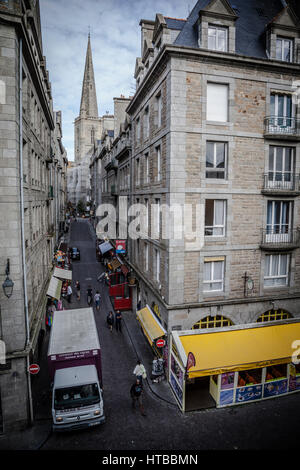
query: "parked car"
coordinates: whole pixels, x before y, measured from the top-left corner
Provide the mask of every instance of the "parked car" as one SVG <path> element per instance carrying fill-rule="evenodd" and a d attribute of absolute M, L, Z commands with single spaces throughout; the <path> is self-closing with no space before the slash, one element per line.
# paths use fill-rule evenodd
<path fill-rule="evenodd" d="M 80 250 L 78 248 L 74 247 L 72 247 L 71 250 L 71 259 L 74 260 L 80 260 Z"/>

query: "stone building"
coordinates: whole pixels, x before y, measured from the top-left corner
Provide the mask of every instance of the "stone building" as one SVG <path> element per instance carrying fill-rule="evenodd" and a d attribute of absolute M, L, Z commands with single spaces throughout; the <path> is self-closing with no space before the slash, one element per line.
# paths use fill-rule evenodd
<path fill-rule="evenodd" d="M 6 357 L 0 361 L 0 432 L 6 432 L 13 427 L 25 425 L 32 420 L 31 380 L 28 370 L 29 363 L 38 359 L 40 339 L 40 333 L 44 326 L 46 294 L 52 264 L 53 252 L 59 232 L 59 225 L 64 219 L 66 156 L 61 140 L 61 112 L 53 113 L 51 86 L 43 52 L 40 22 L 39 2 L 26 0 L 1 0 L 0 5 L 0 187 L 0 207 L 1 215 L 0 236 L 0 344 L 5 345 Z M 2 286 L 7 277 L 14 282 L 12 295 L 8 298 Z"/>
<path fill-rule="evenodd" d="M 74 130 L 74 145 L 75 165 L 68 169 L 68 190 L 70 202 L 76 206 L 80 199 L 85 206 L 89 206 L 90 200 L 90 189 L 89 166 L 91 157 L 94 151 L 95 143 L 101 139 L 103 131 L 113 131 L 114 121 L 114 117 L 108 114 L 99 117 L 92 55 L 90 36 L 89 34 L 87 49 L 81 99 L 79 116 L 75 119 Z"/>
<path fill-rule="evenodd" d="M 300 189 L 299 185 L 300 147 L 299 103 L 295 100 L 296 82 L 299 78 L 300 44 L 299 19 L 293 9 L 281 0 L 250 1 L 236 0 L 199 0 L 186 20 L 169 18 L 157 13 L 155 21 L 141 20 L 141 56 L 135 63 L 136 92 L 127 109 L 132 125 L 131 194 L 133 202 L 143 203 L 146 213 L 140 238 L 134 241 L 129 263 L 139 281 L 135 300 L 151 306 L 167 330 L 191 329 L 242 324 L 300 316 Z M 179 232 L 178 221 L 185 205 L 193 208 L 192 227 L 197 236 L 194 240 Z M 173 237 L 166 237 L 164 232 L 171 219 L 164 218 L 162 209 L 165 205 L 175 208 Z M 152 205 L 159 209 L 151 214 Z"/>

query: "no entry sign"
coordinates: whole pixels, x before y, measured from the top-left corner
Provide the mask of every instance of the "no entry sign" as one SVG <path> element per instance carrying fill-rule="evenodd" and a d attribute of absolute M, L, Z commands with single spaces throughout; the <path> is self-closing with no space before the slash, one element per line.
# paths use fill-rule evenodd
<path fill-rule="evenodd" d="M 163 339 L 158 339 L 156 342 L 156 346 L 159 348 L 163 348 L 165 345 L 165 340 Z"/>
<path fill-rule="evenodd" d="M 38 373 L 40 370 L 40 369 L 39 365 L 35 364 L 31 364 L 29 367 L 29 370 L 30 374 L 34 375 Z"/>

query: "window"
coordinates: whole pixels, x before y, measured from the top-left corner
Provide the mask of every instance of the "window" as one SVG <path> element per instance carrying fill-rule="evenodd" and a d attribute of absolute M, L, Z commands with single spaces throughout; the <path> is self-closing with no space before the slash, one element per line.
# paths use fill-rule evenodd
<path fill-rule="evenodd" d="M 160 181 L 161 179 L 161 149 L 159 145 L 156 149 L 157 163 L 157 170 L 156 181 Z"/>
<path fill-rule="evenodd" d="M 136 160 L 136 185 L 139 186 L 140 184 L 140 162 L 139 158 L 137 159 Z"/>
<path fill-rule="evenodd" d="M 292 317 L 290 314 L 282 309 L 276 310 L 272 309 L 259 316 L 259 317 L 257 320 L 257 322 L 264 322 L 275 321 L 284 320 Z"/>
<path fill-rule="evenodd" d="M 205 236 L 225 236 L 225 221 L 226 201 L 222 200 L 215 200 L 209 199 L 205 201 Z"/>
<path fill-rule="evenodd" d="M 208 31 L 208 49 L 226 52 L 228 48 L 227 45 L 228 41 L 227 39 L 228 35 L 228 31 L 227 28 L 223 28 L 210 25 L 209 24 Z"/>
<path fill-rule="evenodd" d="M 275 128 L 283 128 L 290 127 L 294 125 L 294 120 L 295 108 L 292 101 L 292 94 L 281 94 L 271 93 L 270 108 L 272 120 L 272 124 Z"/>
<path fill-rule="evenodd" d="M 288 201 L 268 201 L 267 210 L 267 236 L 270 242 L 275 241 L 288 241 L 289 236 L 292 226 L 292 213 L 293 209 L 292 202 Z"/>
<path fill-rule="evenodd" d="M 225 174 L 227 155 L 227 144 L 220 142 L 207 142 L 206 149 L 206 178 L 225 179 Z"/>
<path fill-rule="evenodd" d="M 148 235 L 149 217 L 149 203 L 148 199 L 145 199 L 144 202 L 145 211 L 144 216 L 144 222 L 145 234 Z"/>
<path fill-rule="evenodd" d="M 207 121 L 225 122 L 229 121 L 228 120 L 228 85 L 212 83 L 207 83 Z"/>
<path fill-rule="evenodd" d="M 282 147 L 270 146 L 269 153 L 269 164 L 268 183 L 268 187 L 292 189 L 293 169 L 293 148 L 287 147 Z"/>
<path fill-rule="evenodd" d="M 144 118 L 144 137 L 146 140 L 149 136 L 149 129 L 150 125 L 149 120 L 149 107 L 147 107 L 146 109 L 145 107 Z"/>
<path fill-rule="evenodd" d="M 145 154 L 145 184 L 148 184 L 149 182 L 149 154 L 147 154 L 149 153 Z"/>
<path fill-rule="evenodd" d="M 155 256 L 155 279 L 158 283 L 160 280 L 160 254 L 159 250 L 155 248 L 154 250 Z"/>
<path fill-rule="evenodd" d="M 160 235 L 160 199 L 155 199 L 155 215 L 154 224 L 155 224 L 153 228 L 154 228 L 154 232 L 158 239 Z"/>
<path fill-rule="evenodd" d="M 224 287 L 224 260 L 216 260 L 212 261 L 204 261 L 204 287 L 203 292 L 212 292 L 223 291 Z"/>
<path fill-rule="evenodd" d="M 293 60 L 293 40 L 286 38 L 280 38 L 278 37 L 276 41 L 276 59 L 279 60 L 288 62 L 292 62 Z"/>
<path fill-rule="evenodd" d="M 138 142 L 140 139 L 140 120 L 141 119 L 137 118 L 136 123 L 136 138 Z"/>
<path fill-rule="evenodd" d="M 202 319 L 195 324 L 193 325 L 192 329 L 199 329 L 224 327 L 233 325 L 232 321 L 229 319 L 223 316 L 218 315 L 214 317 L 208 316 Z"/>
<path fill-rule="evenodd" d="M 156 96 L 157 104 L 157 111 L 158 115 L 157 120 L 157 124 L 158 128 L 161 127 L 162 123 L 162 100 L 161 93 L 160 93 Z"/>
<path fill-rule="evenodd" d="M 148 271 L 149 269 L 149 248 L 148 244 L 145 244 L 145 271 Z"/>
<path fill-rule="evenodd" d="M 273 254 L 271 255 L 266 255 L 265 259 L 265 263 L 264 286 L 266 287 L 271 287 L 284 286 L 288 285 L 289 261 L 289 254 Z"/>

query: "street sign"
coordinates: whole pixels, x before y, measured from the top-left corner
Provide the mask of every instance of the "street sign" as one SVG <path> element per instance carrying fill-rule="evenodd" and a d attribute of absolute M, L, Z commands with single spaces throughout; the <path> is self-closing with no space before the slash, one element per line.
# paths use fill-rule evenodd
<path fill-rule="evenodd" d="M 29 367 L 29 370 L 30 374 L 35 375 L 40 371 L 40 369 L 39 365 L 35 364 L 31 364 Z"/>
<path fill-rule="evenodd" d="M 159 348 L 163 348 L 165 345 L 165 340 L 163 339 L 158 339 L 156 342 L 156 346 Z"/>

